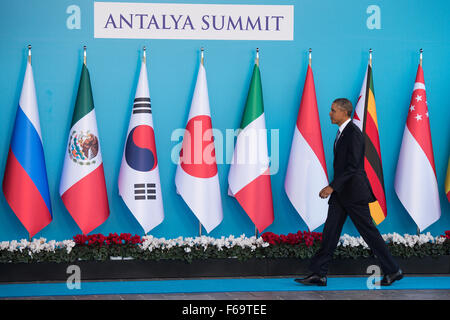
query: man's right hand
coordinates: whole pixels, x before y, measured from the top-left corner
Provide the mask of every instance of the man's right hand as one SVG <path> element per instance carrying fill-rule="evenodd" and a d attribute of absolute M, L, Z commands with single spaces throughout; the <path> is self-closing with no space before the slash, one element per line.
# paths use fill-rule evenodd
<path fill-rule="evenodd" d="M 319 193 L 319 198 L 320 196 L 323 200 L 324 199 L 330 196 L 334 190 L 333 189 L 331 186 L 326 186 L 326 187 L 322 189 Z"/>

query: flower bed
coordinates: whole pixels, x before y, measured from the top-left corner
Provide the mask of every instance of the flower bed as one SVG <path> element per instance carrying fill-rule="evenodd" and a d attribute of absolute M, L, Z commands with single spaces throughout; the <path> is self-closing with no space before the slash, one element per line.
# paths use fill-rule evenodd
<path fill-rule="evenodd" d="M 197 237 L 179 237 L 174 239 L 156 238 L 150 235 L 142 237 L 125 233 L 119 235 L 115 233 L 107 236 L 96 234 L 87 236 L 77 235 L 72 240 L 58 241 L 52 240 L 48 241 L 44 238 L 28 241 L 24 239 L 0 242 L 0 263 L 28 263 L 43 262 L 66 263 L 77 261 L 104 261 L 113 259 L 117 257 L 136 260 L 178 260 L 190 262 L 194 260 L 211 259 L 236 258 L 241 261 L 256 258 L 291 258 L 306 259 L 311 258 L 318 249 L 322 240 L 322 233 L 300 231 L 286 235 L 279 235 L 269 232 L 264 233 L 259 237 L 234 236 L 215 238 L 205 236 Z M 434 257 L 450 255 L 450 231 L 446 231 L 444 235 L 434 237 L 429 233 L 417 235 L 400 235 L 396 233 L 383 235 L 393 256 L 402 258 L 419 257 Z M 367 245 L 361 237 L 352 237 L 344 234 L 340 239 L 335 254 L 335 259 L 358 258 L 366 258 L 371 257 L 371 252 Z"/>

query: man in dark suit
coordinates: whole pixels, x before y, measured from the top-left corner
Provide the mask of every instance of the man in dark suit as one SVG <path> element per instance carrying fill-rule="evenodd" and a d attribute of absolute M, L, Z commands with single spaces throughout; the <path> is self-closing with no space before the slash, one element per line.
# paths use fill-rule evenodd
<path fill-rule="evenodd" d="M 376 200 L 374 196 L 364 169 L 364 163 L 365 143 L 363 135 L 359 128 L 351 121 L 352 105 L 348 99 L 342 98 L 335 100 L 332 104 L 330 114 L 331 122 L 339 126 L 334 145 L 334 180 L 319 192 L 319 197 L 324 198 L 331 196 L 328 202 L 329 206 L 327 219 L 324 225 L 321 248 L 311 261 L 310 270 L 314 273 L 303 279 L 295 279 L 295 281 L 306 285 L 315 285 L 324 286 L 328 283 L 326 276 L 329 264 L 333 257 L 333 253 L 339 240 L 344 223 L 348 214 L 365 241 L 379 260 L 384 276 L 378 285 L 389 285 L 403 277 L 402 271 L 392 257 L 385 242 L 373 222 L 370 213 L 368 204 Z"/>

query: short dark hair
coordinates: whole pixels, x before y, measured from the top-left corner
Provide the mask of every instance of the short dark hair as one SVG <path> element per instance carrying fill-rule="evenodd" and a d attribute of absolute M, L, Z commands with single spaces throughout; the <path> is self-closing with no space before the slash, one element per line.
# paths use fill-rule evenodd
<path fill-rule="evenodd" d="M 338 98 L 333 101 L 333 104 L 335 104 L 342 109 L 346 111 L 348 116 L 351 117 L 351 116 L 353 109 L 352 103 L 347 99 L 345 98 Z"/>

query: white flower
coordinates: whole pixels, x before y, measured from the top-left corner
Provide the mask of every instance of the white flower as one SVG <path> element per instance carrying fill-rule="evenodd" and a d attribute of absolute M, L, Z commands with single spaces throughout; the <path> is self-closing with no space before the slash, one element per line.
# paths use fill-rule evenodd
<path fill-rule="evenodd" d="M 10 242 L 9 243 L 8 251 L 12 252 L 16 251 L 18 243 L 16 240 L 13 240 Z"/>
<path fill-rule="evenodd" d="M 30 244 L 29 243 L 26 239 L 20 239 L 22 240 L 18 243 L 17 244 L 17 248 L 18 248 L 21 253 L 23 249 L 28 248 L 26 247 Z"/>
<path fill-rule="evenodd" d="M 9 248 L 9 241 L 4 241 L 0 242 L 0 250 L 8 250 Z"/>
<path fill-rule="evenodd" d="M 356 247 L 361 246 L 364 248 L 368 248 L 368 246 L 367 244 L 361 236 L 357 237 L 353 237 L 348 235 L 349 234 L 345 234 L 341 236 L 338 243 L 338 246 L 348 247 L 348 246 L 352 247 Z"/>
<path fill-rule="evenodd" d="M 60 241 L 59 247 L 64 248 L 66 248 L 67 254 L 71 254 L 69 253 L 73 250 L 71 249 L 77 244 L 72 240 L 65 240 L 61 243 Z"/>

